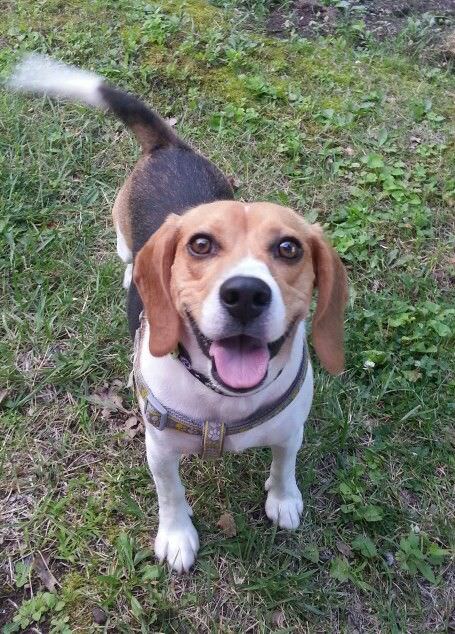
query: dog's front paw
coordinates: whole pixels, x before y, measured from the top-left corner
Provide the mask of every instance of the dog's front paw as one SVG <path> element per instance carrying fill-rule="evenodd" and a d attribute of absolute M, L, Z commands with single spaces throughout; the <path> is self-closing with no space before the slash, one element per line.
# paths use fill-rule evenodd
<path fill-rule="evenodd" d="M 267 517 L 281 528 L 290 530 L 295 529 L 300 525 L 300 516 L 303 511 L 303 502 L 301 493 L 297 487 L 292 493 L 286 492 L 281 492 L 275 488 L 268 482 L 266 485 L 268 492 L 265 508 Z"/>
<path fill-rule="evenodd" d="M 197 532 L 190 519 L 187 517 L 183 520 L 178 520 L 170 522 L 160 522 L 159 529 L 155 541 L 155 553 L 161 564 L 166 559 L 171 568 L 179 573 L 186 572 L 190 569 L 194 562 L 199 548 L 199 540 Z"/>

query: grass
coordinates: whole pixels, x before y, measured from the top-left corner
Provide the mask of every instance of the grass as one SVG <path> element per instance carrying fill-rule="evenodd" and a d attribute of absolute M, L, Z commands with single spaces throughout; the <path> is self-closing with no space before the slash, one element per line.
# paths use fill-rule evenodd
<path fill-rule="evenodd" d="M 157 524 L 156 496 L 144 460 L 143 436 L 124 423 L 137 411 L 127 382 L 131 366 L 131 345 L 127 333 L 120 267 L 109 213 L 116 192 L 139 153 L 133 141 L 117 122 L 84 108 L 0 93 L 2 207 L 0 221 L 2 284 L 0 506 L 0 620 L 6 631 L 94 632 L 103 629 L 119 632 L 448 632 L 454 630 L 454 379 L 452 375 L 454 318 L 453 208 L 455 201 L 454 82 L 449 70 L 423 63 L 390 42 L 381 45 L 347 31 L 316 41 L 270 39 L 261 29 L 267 3 L 186 1 L 151 3 L 50 1 L 35 3 L 6 3 L 1 30 L 0 68 L 4 77 L 23 50 L 41 51 L 105 74 L 110 80 L 141 95 L 164 115 L 176 117 L 178 131 L 239 181 L 238 197 L 274 200 L 294 207 L 311 220 L 323 223 L 350 271 L 351 299 L 347 319 L 347 371 L 341 379 L 330 378 L 317 368 L 315 402 L 297 467 L 306 505 L 301 528 L 293 534 L 271 528 L 265 517 L 263 485 L 270 460 L 269 450 L 252 451 L 211 465 L 194 458 L 183 460 L 182 471 L 203 546 L 192 574 L 177 578 L 155 562 L 150 549 Z M 227 538 L 216 524 L 225 511 L 234 517 L 237 535 Z M 40 553 L 48 564 L 36 565 Z"/>

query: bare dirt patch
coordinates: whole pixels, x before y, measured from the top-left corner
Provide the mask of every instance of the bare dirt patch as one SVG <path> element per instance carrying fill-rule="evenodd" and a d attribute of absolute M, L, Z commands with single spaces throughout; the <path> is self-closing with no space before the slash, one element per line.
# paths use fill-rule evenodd
<path fill-rule="evenodd" d="M 331 32 L 336 26 L 340 11 L 334 7 L 328 7 L 318 2 L 308 1 L 301 0 L 293 3 L 289 9 L 278 8 L 271 12 L 267 24 L 267 31 L 272 34 L 278 37 L 283 37 L 287 36 L 290 30 L 296 30 L 302 37 L 314 37 L 318 35 L 325 35 Z"/>
<path fill-rule="evenodd" d="M 285 37 L 293 30 L 298 32 L 301 36 L 310 38 L 333 33 L 341 26 L 363 21 L 367 29 L 375 38 L 382 40 L 397 35 L 403 31 L 411 18 L 416 19 L 431 15 L 433 19 L 433 28 L 437 31 L 446 31 L 455 20 L 455 0 L 367 0 L 346 2 L 344 7 L 331 6 L 316 0 L 296 0 L 288 8 L 279 7 L 271 12 L 267 25 L 267 29 L 269 33 L 279 37 Z"/>
<path fill-rule="evenodd" d="M 5 588 L 4 590 L 0 590 L 0 627 L 3 628 L 7 623 L 11 622 L 13 617 L 17 611 L 18 606 L 21 604 L 25 596 L 25 592 L 21 591 L 8 593 Z"/>

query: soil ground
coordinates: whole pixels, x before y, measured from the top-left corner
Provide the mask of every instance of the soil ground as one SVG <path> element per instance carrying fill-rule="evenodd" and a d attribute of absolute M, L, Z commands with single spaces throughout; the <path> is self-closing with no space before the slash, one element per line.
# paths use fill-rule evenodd
<path fill-rule="evenodd" d="M 437 31 L 442 32 L 448 29 L 455 19 L 455 0 L 364 0 L 360 2 L 346 2 L 344 8 L 340 7 L 341 3 L 334 3 L 332 7 L 326 3 L 309 0 L 298 0 L 285 7 L 278 7 L 270 12 L 267 27 L 268 32 L 277 36 L 285 36 L 292 29 L 302 36 L 310 38 L 320 35 L 326 35 L 335 32 L 340 26 L 352 24 L 363 20 L 367 29 L 376 39 L 383 40 L 396 36 L 404 31 L 409 24 L 409 20 L 429 19 L 430 14 L 434 19 L 433 28 Z"/>

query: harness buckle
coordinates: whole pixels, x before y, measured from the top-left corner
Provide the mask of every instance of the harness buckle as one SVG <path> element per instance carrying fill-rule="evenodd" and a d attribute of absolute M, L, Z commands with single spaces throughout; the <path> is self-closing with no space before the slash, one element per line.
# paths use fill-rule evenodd
<path fill-rule="evenodd" d="M 221 458 L 223 451 L 223 447 L 226 429 L 224 422 L 212 421 L 205 421 L 202 432 L 202 443 L 201 458 L 207 460 Z"/>
<path fill-rule="evenodd" d="M 148 422 L 153 425 L 156 429 L 161 430 L 165 429 L 167 425 L 168 415 L 167 411 L 161 403 L 150 393 L 146 396 L 145 409 L 145 414 Z"/>

